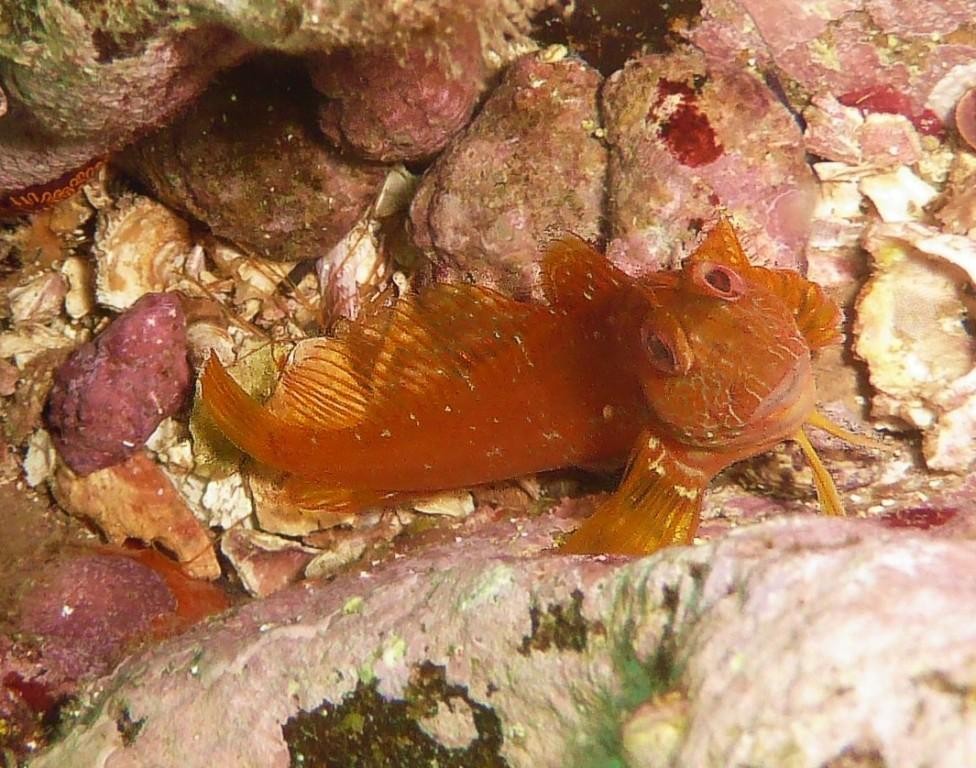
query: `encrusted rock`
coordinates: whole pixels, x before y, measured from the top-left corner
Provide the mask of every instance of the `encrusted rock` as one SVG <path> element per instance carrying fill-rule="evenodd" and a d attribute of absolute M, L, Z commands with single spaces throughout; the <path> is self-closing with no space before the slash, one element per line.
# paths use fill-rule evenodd
<path fill-rule="evenodd" d="M 688 34 L 712 61 L 752 60 L 767 70 L 772 63 L 808 95 L 830 93 L 863 111 L 905 115 L 922 134 L 939 136 L 968 79 L 976 46 L 967 27 L 976 12 L 973 0 L 932 0 L 920 6 L 889 0 L 835 0 L 819 4 L 793 0 L 771 4 L 758 0 L 705 0 L 703 11 L 704 21 Z"/>
<path fill-rule="evenodd" d="M 80 477 L 63 466 L 58 468 L 51 483 L 52 491 L 61 506 L 72 514 L 92 521 L 110 542 L 121 545 L 130 537 L 150 544 L 158 543 L 177 558 L 186 574 L 199 579 L 216 579 L 221 573 L 207 529 L 197 521 L 160 467 L 143 452 L 139 452 L 120 464 Z"/>
<path fill-rule="evenodd" d="M 344 236 L 373 200 L 385 176 L 385 168 L 344 158 L 328 147 L 312 125 L 307 103 L 303 103 L 301 80 L 292 67 L 248 66 L 220 79 L 186 114 L 170 127 L 129 149 L 125 162 L 165 203 L 186 211 L 209 226 L 214 233 L 228 239 L 255 255 L 289 262 L 318 259 Z"/>
<path fill-rule="evenodd" d="M 972 749 L 970 713 L 959 703 L 974 687 L 976 583 L 965 575 L 973 554 L 970 541 L 835 519 L 794 518 L 744 529 L 708 547 L 677 548 L 643 560 L 529 555 L 547 542 L 545 518 L 528 523 L 524 540 L 509 523 L 360 572 L 344 574 L 327 584 L 305 583 L 244 607 L 232 617 L 125 664 L 63 742 L 34 762 L 37 768 L 101 759 L 132 767 L 162 755 L 189 768 L 217 763 L 252 766 L 348 757 L 381 750 L 386 761 L 406 765 L 414 754 L 441 756 L 445 765 L 502 765 L 538 768 L 616 764 L 705 766 L 750 765 L 822 768 L 853 752 L 874 751 L 887 766 L 964 766 Z M 117 725 L 121 707 L 143 727 L 128 739 Z M 646 753 L 651 746 L 663 751 L 659 762 Z M 366 744 L 349 736 L 350 722 Z"/>
<path fill-rule="evenodd" d="M 569 231 L 592 240 L 600 236 L 606 154 L 600 138 L 597 93 L 602 79 L 598 72 L 575 58 L 548 56 L 544 53 L 523 56 L 512 65 L 468 128 L 452 142 L 423 179 L 410 211 L 417 245 L 431 250 L 444 262 L 474 276 L 477 281 L 497 284 L 525 294 L 535 283 L 539 244 L 550 234 Z"/>
<path fill-rule="evenodd" d="M 164 579 L 151 569 L 131 558 L 94 554 L 78 556 L 50 566 L 39 575 L 31 591 L 22 597 L 18 620 L 19 630 L 45 640 L 45 663 L 55 666 L 67 679 L 75 679 L 90 672 L 105 673 L 109 661 L 117 657 L 127 641 L 145 632 L 153 621 L 176 610 L 177 602 Z"/>
<path fill-rule="evenodd" d="M 703 223 L 712 220 L 723 209 L 733 214 L 747 253 L 760 263 L 793 268 L 802 267 L 801 258 L 815 193 L 797 125 L 789 112 L 763 82 L 742 69 L 707 63 L 700 53 L 686 50 L 665 55 L 647 56 L 632 62 L 609 78 L 602 95 L 610 154 L 608 197 L 611 238 L 607 255 L 630 272 L 673 266 L 690 249 Z"/>
<path fill-rule="evenodd" d="M 77 349 L 56 371 L 47 409 L 46 420 L 60 455 L 74 471 L 83 474 L 118 463 L 138 450 L 161 421 L 179 410 L 186 403 L 190 384 L 190 368 L 187 359 L 185 320 L 178 296 L 170 293 L 146 295 L 119 317 L 93 341 Z"/>
<path fill-rule="evenodd" d="M 531 18 L 550 0 L 474 0 L 460 4 L 454 0 L 371 0 L 353 5 L 330 5 L 308 0 L 272 5 L 254 0 L 220 5 L 186 3 L 176 11 L 169 5 L 136 5 L 99 0 L 83 7 L 60 3 L 19 7 L 0 44 L 5 90 L 12 108 L 0 123 L 0 197 L 30 185 L 46 182 L 92 159 L 117 149 L 165 123 L 201 93 L 215 73 L 264 48 L 295 55 L 323 55 L 343 49 L 385 50 L 395 38 L 437 30 L 439 40 L 450 40 L 460 13 L 476 21 L 480 34 L 479 48 L 494 71 L 531 44 L 527 36 Z M 16 82 L 16 93 L 7 86 Z"/>
<path fill-rule="evenodd" d="M 449 37 L 409 35 L 383 50 L 343 51 L 314 62 L 311 72 L 314 86 L 331 99 L 320 109 L 320 124 L 325 134 L 340 147 L 348 147 L 364 158 L 383 162 L 418 161 L 435 155 L 468 120 L 475 106 L 486 73 L 478 27 L 474 20 L 458 17 L 451 25 L 453 34 Z"/>

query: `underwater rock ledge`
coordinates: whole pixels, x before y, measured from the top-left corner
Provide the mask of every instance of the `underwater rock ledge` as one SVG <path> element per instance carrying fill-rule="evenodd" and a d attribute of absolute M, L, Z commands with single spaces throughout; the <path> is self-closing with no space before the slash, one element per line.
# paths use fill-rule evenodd
<path fill-rule="evenodd" d="M 859 755 L 884 766 L 959 766 L 976 752 L 976 711 L 967 705 L 976 690 L 976 578 L 971 568 L 975 545 L 970 538 L 882 528 L 875 523 L 794 516 L 750 527 L 700 547 L 673 549 L 642 559 L 564 557 L 541 551 L 552 535 L 553 518 L 546 516 L 527 523 L 498 522 L 479 533 L 328 582 L 307 582 L 236 611 L 123 664 L 101 687 L 66 738 L 30 764 L 35 768 L 66 765 L 149 766 L 164 753 L 172 766 L 284 766 L 292 764 L 345 765 L 357 743 L 405 767 L 415 764 L 525 766 L 607 765 L 648 766 L 824 766 Z"/>

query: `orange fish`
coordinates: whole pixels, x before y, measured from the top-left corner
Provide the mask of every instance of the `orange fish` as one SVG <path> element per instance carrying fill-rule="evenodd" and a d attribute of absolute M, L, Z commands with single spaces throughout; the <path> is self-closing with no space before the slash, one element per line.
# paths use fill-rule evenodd
<path fill-rule="evenodd" d="M 843 514 L 837 491 L 802 430 L 805 422 L 858 442 L 816 412 L 810 352 L 835 340 L 840 310 L 816 285 L 795 272 L 751 266 L 729 224 L 722 220 L 680 270 L 631 278 L 580 239 L 568 237 L 549 246 L 541 263 L 545 303 L 518 302 L 489 289 L 467 285 L 439 285 L 400 299 L 386 320 L 352 327 L 347 337 L 328 340 L 286 370 L 270 403 L 263 406 L 246 394 L 212 355 L 202 375 L 202 401 L 219 428 L 249 457 L 290 475 L 289 490 L 308 506 L 356 508 L 571 466 L 594 468 L 629 462 L 620 488 L 565 542 L 564 552 L 641 553 L 693 539 L 706 486 L 721 469 L 791 438 L 798 441 L 813 465 L 817 489 L 826 514 Z"/>

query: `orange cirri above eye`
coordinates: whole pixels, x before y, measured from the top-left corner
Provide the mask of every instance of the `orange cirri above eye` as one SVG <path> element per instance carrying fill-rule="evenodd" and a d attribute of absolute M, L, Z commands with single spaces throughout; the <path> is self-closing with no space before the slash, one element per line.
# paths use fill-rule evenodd
<path fill-rule="evenodd" d="M 687 342 L 683 337 L 673 336 L 660 329 L 646 323 L 641 332 L 643 347 L 652 366 L 660 373 L 671 376 L 687 373 L 691 365 L 690 355 L 687 349 Z"/>
<path fill-rule="evenodd" d="M 730 301 L 734 301 L 741 297 L 745 291 L 744 281 L 736 271 L 727 266 L 710 262 L 699 262 L 693 266 L 691 274 L 694 285 L 704 294 Z"/>

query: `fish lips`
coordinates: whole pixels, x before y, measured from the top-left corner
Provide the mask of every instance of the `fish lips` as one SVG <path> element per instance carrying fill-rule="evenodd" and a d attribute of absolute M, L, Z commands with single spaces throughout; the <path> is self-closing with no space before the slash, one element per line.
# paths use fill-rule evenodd
<path fill-rule="evenodd" d="M 751 447 L 750 455 L 764 451 L 796 433 L 816 406 L 816 390 L 810 356 L 804 355 L 798 358 L 795 363 L 756 408 L 739 436 L 729 443 L 730 447 Z"/>

